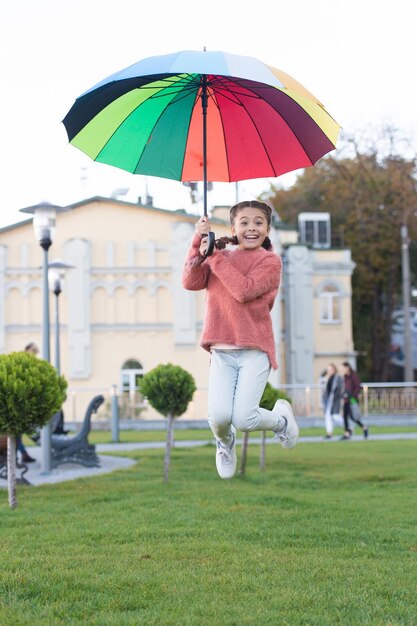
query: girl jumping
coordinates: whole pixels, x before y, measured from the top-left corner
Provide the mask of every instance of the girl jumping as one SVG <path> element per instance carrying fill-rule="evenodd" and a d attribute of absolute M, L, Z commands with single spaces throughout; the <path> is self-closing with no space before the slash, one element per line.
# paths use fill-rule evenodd
<path fill-rule="evenodd" d="M 237 461 L 235 447 L 237 431 L 257 431 L 272 430 L 284 448 L 293 448 L 297 443 L 299 432 L 290 404 L 284 400 L 278 400 L 272 411 L 260 408 L 259 404 L 271 370 L 277 368 L 274 339 L 270 312 L 278 291 L 281 273 L 281 259 L 273 251 L 269 236 L 272 212 L 267 204 L 257 201 L 243 201 L 230 208 L 231 238 L 222 238 L 217 241 L 214 253 L 207 258 L 207 236 L 211 228 L 207 217 L 200 218 L 196 224 L 196 229 L 183 271 L 183 286 L 190 290 L 206 289 L 206 310 L 201 345 L 211 353 L 208 400 L 208 422 L 216 440 L 216 467 L 221 478 L 232 478 L 236 470 Z M 235 245 L 236 249 L 225 249 L 227 242 Z"/>

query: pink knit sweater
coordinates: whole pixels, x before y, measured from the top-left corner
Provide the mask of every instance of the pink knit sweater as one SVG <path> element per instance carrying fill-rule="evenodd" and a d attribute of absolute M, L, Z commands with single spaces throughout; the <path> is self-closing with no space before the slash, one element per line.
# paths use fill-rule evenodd
<path fill-rule="evenodd" d="M 281 258 L 274 253 L 261 248 L 254 250 L 244 250 L 238 249 L 217 251 L 200 264 L 199 249 L 202 236 L 195 234 L 185 264 L 183 274 L 183 286 L 189 290 L 197 290 L 206 289 L 206 307 L 201 346 L 209 351 L 212 344 L 219 343 L 233 344 L 245 348 L 255 348 L 267 353 L 272 367 L 277 369 L 274 338 L 270 313 L 279 288 L 281 273 Z"/>

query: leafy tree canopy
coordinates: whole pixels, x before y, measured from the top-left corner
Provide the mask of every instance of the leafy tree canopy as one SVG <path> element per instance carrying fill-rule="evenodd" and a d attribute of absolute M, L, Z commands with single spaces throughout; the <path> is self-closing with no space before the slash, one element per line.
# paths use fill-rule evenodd
<path fill-rule="evenodd" d="M 194 378 L 185 370 L 179 366 L 168 363 L 159 365 L 145 375 L 139 382 L 140 391 L 148 400 L 152 407 L 160 413 L 165 416 L 171 415 L 175 417 L 182 415 L 186 410 L 191 400 L 196 389 Z"/>
<path fill-rule="evenodd" d="M 58 375 L 52 365 L 30 353 L 24 352 L 16 352 L 14 353 L 0 355 L 0 432 L 15 435 L 32 432 L 38 427 L 44 426 L 60 408 L 65 399 L 67 383 L 63 377 Z"/>

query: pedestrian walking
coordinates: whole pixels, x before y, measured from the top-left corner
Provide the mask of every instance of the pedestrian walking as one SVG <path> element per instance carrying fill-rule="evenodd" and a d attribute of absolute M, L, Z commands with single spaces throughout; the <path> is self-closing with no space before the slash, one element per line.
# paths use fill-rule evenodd
<path fill-rule="evenodd" d="M 336 366 L 331 362 L 327 367 L 324 373 L 325 374 L 323 396 L 323 407 L 325 418 L 325 424 L 326 432 L 325 439 L 329 439 L 333 438 L 334 426 L 336 424 L 343 427 L 344 422 L 341 413 L 341 408 L 343 388 L 343 379 L 337 372 Z"/>
<path fill-rule="evenodd" d="M 369 435 L 369 428 L 361 420 L 361 415 L 359 401 L 359 397 L 361 389 L 361 382 L 356 370 L 355 372 L 348 362 L 344 362 L 342 365 L 344 377 L 343 410 L 344 426 L 345 430 L 341 439 L 346 440 L 350 439 L 352 435 L 352 430 L 350 426 L 350 420 L 359 425 L 362 429 L 364 438 L 367 439 Z"/>

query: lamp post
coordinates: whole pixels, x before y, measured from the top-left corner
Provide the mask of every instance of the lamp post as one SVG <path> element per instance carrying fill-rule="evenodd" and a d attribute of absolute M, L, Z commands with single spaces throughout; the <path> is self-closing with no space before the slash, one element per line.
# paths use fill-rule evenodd
<path fill-rule="evenodd" d="M 33 225 L 36 238 L 43 251 L 42 276 L 43 309 L 42 324 L 42 358 L 49 362 L 50 360 L 50 328 L 49 305 L 48 272 L 48 253 L 49 249 L 52 244 L 55 232 L 56 214 L 61 208 L 44 201 L 43 203 L 19 210 L 22 212 L 33 214 Z M 41 468 L 43 473 L 50 473 L 51 469 L 51 427 L 50 422 L 42 428 L 41 435 Z"/>
<path fill-rule="evenodd" d="M 59 376 L 61 374 L 60 357 L 60 329 L 59 306 L 59 296 L 62 291 L 63 283 L 67 269 L 75 267 L 58 260 L 49 263 L 48 275 L 49 287 L 55 296 L 55 368 Z M 68 431 L 64 431 L 64 414 L 62 408 L 53 416 L 52 421 L 54 425 L 54 431 L 60 434 L 64 434 Z"/>
<path fill-rule="evenodd" d="M 59 296 L 62 291 L 63 282 L 66 274 L 66 270 L 71 269 L 74 267 L 59 260 L 54 261 L 49 263 L 48 275 L 49 287 L 55 296 L 55 367 L 58 374 L 61 374 L 60 361 L 60 329 L 59 306 Z"/>
<path fill-rule="evenodd" d="M 402 266 L 402 282 L 403 304 L 404 333 L 403 337 L 404 341 L 404 382 L 414 382 L 414 367 L 412 359 L 412 346 L 411 337 L 410 314 L 410 295 L 411 291 L 410 276 L 409 244 L 408 229 L 407 224 L 402 224 L 401 229 Z"/>

